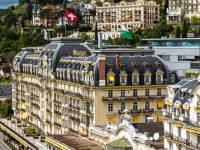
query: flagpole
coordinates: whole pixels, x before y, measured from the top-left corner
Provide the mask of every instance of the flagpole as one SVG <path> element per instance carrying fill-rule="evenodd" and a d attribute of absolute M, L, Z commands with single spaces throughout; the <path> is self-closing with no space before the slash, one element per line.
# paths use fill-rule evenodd
<path fill-rule="evenodd" d="M 67 36 L 66 33 L 66 23 L 65 26 L 65 38 Z"/>

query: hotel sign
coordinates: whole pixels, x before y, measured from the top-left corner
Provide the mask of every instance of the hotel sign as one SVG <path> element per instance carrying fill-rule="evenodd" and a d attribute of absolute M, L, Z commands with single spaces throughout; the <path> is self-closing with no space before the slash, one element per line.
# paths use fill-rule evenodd
<path fill-rule="evenodd" d="M 87 52 L 86 51 L 76 50 L 74 48 L 72 56 L 73 55 L 75 57 L 83 57 L 87 56 Z"/>

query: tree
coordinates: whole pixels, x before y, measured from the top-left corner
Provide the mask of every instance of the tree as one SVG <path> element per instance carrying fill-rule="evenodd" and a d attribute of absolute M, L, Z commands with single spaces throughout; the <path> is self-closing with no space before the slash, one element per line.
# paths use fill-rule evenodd
<path fill-rule="evenodd" d="M 13 12 L 10 12 L 5 16 L 4 21 L 6 26 L 9 27 L 16 27 L 17 17 Z"/>
<path fill-rule="evenodd" d="M 88 35 L 86 34 L 88 33 L 83 32 L 81 33 L 79 33 L 78 37 L 82 38 L 84 42 L 92 42 L 92 38 Z"/>
<path fill-rule="evenodd" d="M 196 33 L 199 33 L 200 23 L 200 18 L 196 16 L 192 16 L 190 20 L 191 27 L 195 30 Z"/>
<path fill-rule="evenodd" d="M 98 26 L 96 21 L 95 26 L 95 40 L 97 43 L 98 39 Z"/>
<path fill-rule="evenodd" d="M 187 34 L 189 29 L 189 22 L 186 20 L 185 19 L 182 25 L 181 24 L 182 37 L 183 38 L 187 38 Z"/>
<path fill-rule="evenodd" d="M 175 38 L 180 38 L 181 36 L 181 31 L 180 26 L 177 26 L 175 29 Z"/>

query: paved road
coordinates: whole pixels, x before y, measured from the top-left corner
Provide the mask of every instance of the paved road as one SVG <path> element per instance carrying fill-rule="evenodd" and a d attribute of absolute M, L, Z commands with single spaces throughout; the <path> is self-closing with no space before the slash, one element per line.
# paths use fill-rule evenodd
<path fill-rule="evenodd" d="M 0 132 L 0 150 L 11 150 L 6 144 L 5 142 L 4 144 L 3 138 L 4 140 L 4 136 L 2 132 Z"/>

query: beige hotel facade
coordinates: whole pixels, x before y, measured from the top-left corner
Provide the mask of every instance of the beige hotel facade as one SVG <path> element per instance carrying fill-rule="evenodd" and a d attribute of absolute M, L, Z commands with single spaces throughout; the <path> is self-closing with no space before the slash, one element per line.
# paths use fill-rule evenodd
<path fill-rule="evenodd" d="M 84 135 L 88 135 L 89 126 L 94 125 L 103 125 L 121 123 L 120 117 L 126 109 L 131 118 L 131 122 L 146 122 L 148 117 L 152 118 L 153 122 L 161 122 L 162 109 L 163 105 L 163 100 L 166 94 L 166 86 L 177 82 L 178 78 L 175 72 L 169 70 L 163 61 L 159 57 L 148 55 L 152 51 L 137 50 L 126 48 L 118 48 L 118 53 L 114 52 L 117 48 L 108 48 L 109 51 L 98 49 L 91 49 L 86 45 L 82 43 L 81 39 L 73 38 L 56 38 L 40 52 L 30 48 L 25 49 L 17 54 L 13 62 L 12 75 L 13 87 L 12 92 L 13 96 L 12 101 L 12 108 L 14 111 L 14 116 L 36 126 L 46 133 L 53 134 L 63 134 L 69 131 L 76 131 Z M 106 53 L 112 51 L 114 53 Z"/>

